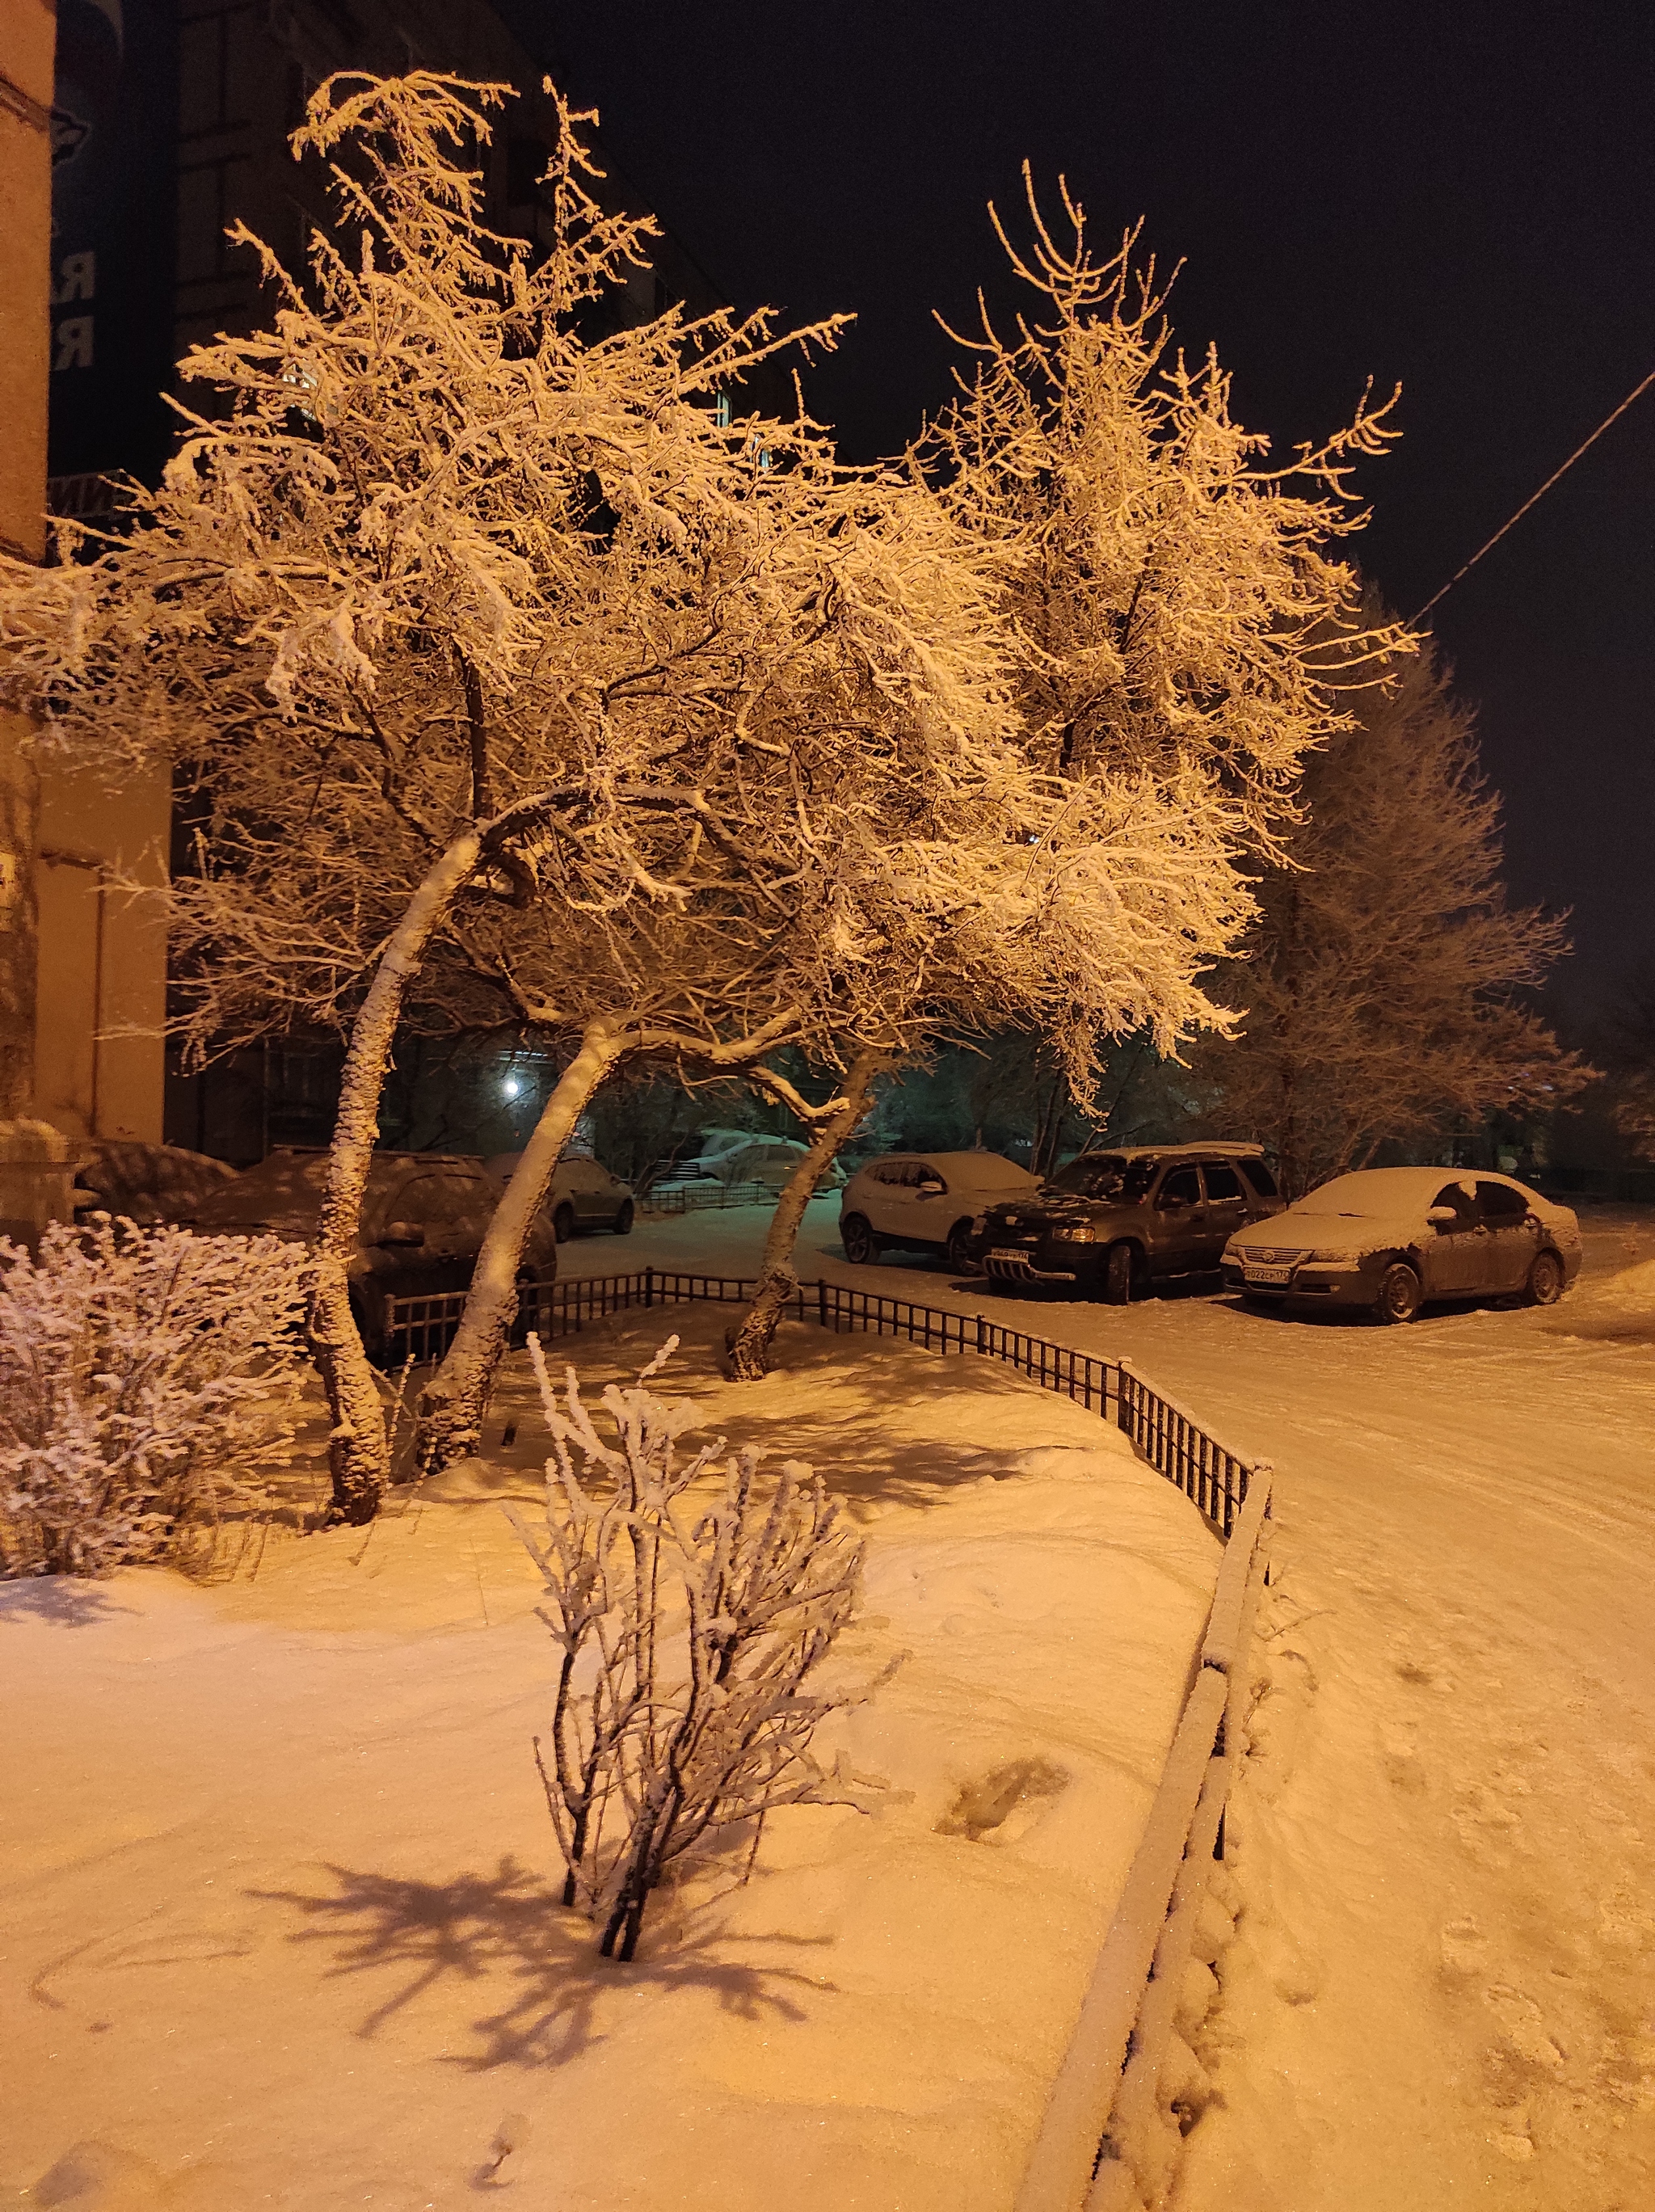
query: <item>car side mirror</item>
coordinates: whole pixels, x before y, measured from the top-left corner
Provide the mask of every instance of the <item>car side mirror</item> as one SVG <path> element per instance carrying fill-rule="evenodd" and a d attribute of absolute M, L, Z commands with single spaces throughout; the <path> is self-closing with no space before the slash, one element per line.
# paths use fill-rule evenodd
<path fill-rule="evenodd" d="M 1429 1224 L 1440 1228 L 1453 1226 L 1459 1221 L 1459 1216 L 1453 1207 L 1444 1206 L 1436 1206 L 1428 1209 L 1426 1218 Z"/>
<path fill-rule="evenodd" d="M 393 1221 L 387 1225 L 377 1241 L 381 1247 L 422 1247 L 426 1241 L 426 1232 L 422 1224 L 404 1221 Z"/>
<path fill-rule="evenodd" d="M 944 1194 L 945 1185 L 938 1181 L 932 1180 L 921 1182 L 918 1187 L 918 1195 L 921 1197 L 930 1197 Z"/>

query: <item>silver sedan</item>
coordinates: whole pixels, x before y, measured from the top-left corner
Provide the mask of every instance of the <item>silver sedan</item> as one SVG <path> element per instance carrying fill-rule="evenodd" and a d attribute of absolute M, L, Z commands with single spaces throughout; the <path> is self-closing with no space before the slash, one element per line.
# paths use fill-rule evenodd
<path fill-rule="evenodd" d="M 1316 1306 L 1366 1309 L 1386 1322 L 1411 1321 L 1427 1302 L 1519 1294 L 1538 1304 L 1554 1304 L 1579 1274 L 1583 1249 L 1575 1213 L 1504 1175 L 1426 1167 L 1361 1170 L 1336 1178 L 1278 1215 L 1239 1231 L 1226 1246 L 1222 1264 L 1225 1285 L 1248 1301 L 1306 1310 Z"/>

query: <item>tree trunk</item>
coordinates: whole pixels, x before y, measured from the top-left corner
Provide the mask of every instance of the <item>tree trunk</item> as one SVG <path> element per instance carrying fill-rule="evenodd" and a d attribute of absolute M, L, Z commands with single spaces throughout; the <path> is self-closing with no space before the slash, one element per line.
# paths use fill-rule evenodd
<path fill-rule="evenodd" d="M 349 1268 L 356 1244 L 385 1073 L 408 983 L 418 972 L 426 947 L 477 865 L 482 835 L 474 828 L 452 843 L 421 884 L 382 956 L 350 1036 L 321 1211 L 314 1285 L 308 1315 L 308 1336 L 331 1412 L 330 1522 L 360 1525 L 373 1519 L 390 1475 L 390 1450 L 380 1393 L 349 1301 Z"/>
<path fill-rule="evenodd" d="M 491 1221 L 478 1257 L 459 1328 L 440 1368 L 421 1393 L 415 1453 L 421 1474 L 432 1474 L 476 1450 L 498 1364 L 506 1350 L 517 1303 L 517 1287 L 524 1243 L 561 1154 L 592 1096 L 634 1040 L 612 1017 L 588 1024 L 579 1049 L 552 1091 Z"/>
<path fill-rule="evenodd" d="M 886 1063 L 884 1055 L 864 1054 L 852 1065 L 839 1109 L 816 1125 L 807 1152 L 785 1186 L 767 1236 L 756 1296 L 728 1336 L 728 1370 L 733 1379 L 758 1380 L 768 1371 L 768 1354 L 784 1307 L 798 1286 L 792 1258 L 804 1212 L 819 1178 L 864 1119 L 870 1105 L 873 1078 Z"/>

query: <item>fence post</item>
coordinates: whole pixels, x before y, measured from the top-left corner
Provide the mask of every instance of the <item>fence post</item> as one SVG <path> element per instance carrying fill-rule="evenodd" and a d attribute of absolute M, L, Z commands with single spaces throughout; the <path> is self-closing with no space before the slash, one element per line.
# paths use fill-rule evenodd
<path fill-rule="evenodd" d="M 652 1308 L 653 1304 L 653 1287 L 655 1273 L 652 1265 L 646 1267 L 644 1272 L 644 1304 L 646 1310 Z"/>
<path fill-rule="evenodd" d="M 825 1279 L 819 1279 L 816 1286 L 819 1324 L 825 1329 L 828 1325 L 828 1286 Z"/>
<path fill-rule="evenodd" d="M 974 1316 L 975 1323 L 975 1349 L 978 1353 L 984 1353 L 985 1350 L 985 1317 L 979 1312 Z"/>

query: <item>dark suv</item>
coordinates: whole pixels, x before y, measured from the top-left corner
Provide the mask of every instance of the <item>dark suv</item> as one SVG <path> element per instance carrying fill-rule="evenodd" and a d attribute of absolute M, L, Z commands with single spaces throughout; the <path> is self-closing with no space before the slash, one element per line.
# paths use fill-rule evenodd
<path fill-rule="evenodd" d="M 1226 1243 L 1240 1228 L 1279 1212 L 1284 1205 L 1258 1146 L 1234 1142 L 1105 1150 L 1080 1155 L 1029 1197 L 996 1203 L 973 1224 L 975 1255 L 991 1278 L 1004 1282 L 1071 1285 L 1075 1296 L 1125 1304 L 1135 1289 L 1168 1278 L 1217 1272 Z"/>

